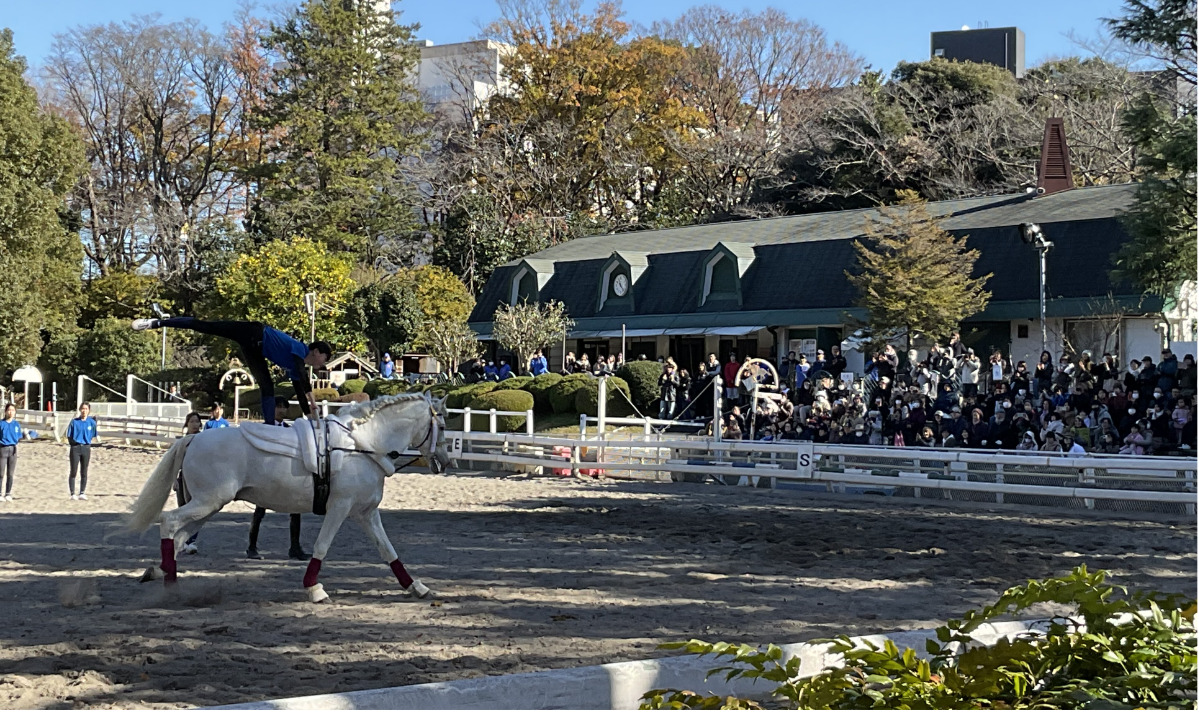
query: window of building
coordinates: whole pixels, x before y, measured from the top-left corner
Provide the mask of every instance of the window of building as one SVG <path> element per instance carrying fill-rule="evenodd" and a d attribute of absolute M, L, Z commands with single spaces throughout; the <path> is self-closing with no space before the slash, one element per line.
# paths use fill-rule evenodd
<path fill-rule="evenodd" d="M 521 303 L 538 301 L 538 282 L 536 274 L 527 268 L 521 268 L 512 279 L 509 303 L 514 306 Z"/>

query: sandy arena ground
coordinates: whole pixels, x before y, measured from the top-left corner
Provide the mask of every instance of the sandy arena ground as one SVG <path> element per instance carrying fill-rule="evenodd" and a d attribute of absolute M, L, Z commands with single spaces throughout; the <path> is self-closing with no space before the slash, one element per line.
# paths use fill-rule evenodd
<path fill-rule="evenodd" d="M 335 542 L 321 574 L 333 604 L 309 605 L 300 584 L 305 563 L 286 560 L 288 517 L 268 515 L 260 540 L 263 562 L 243 558 L 252 507 L 238 501 L 219 514 L 200 534 L 201 554 L 181 557 L 179 590 L 165 597 L 161 582 L 138 584 L 138 576 L 157 556 L 157 533 L 102 541 L 107 525 L 129 506 L 160 454 L 152 451 L 102 447 L 93 451 L 89 501 L 67 500 L 67 447 L 42 441 L 21 446 L 15 502 L 0 504 L 0 708 L 179 708 L 391 686 L 663 656 L 654 645 L 689 637 L 755 643 L 792 642 L 839 633 L 863 634 L 929 626 L 994 600 L 1004 588 L 1030 578 L 1064 574 L 1080 563 L 1113 571 L 1119 584 L 1196 594 L 1196 529 L 1194 519 L 1127 517 L 1028 508 L 811 495 L 703 485 L 584 482 L 471 473 L 445 477 L 416 473 L 389 478 L 383 506 L 384 524 L 410 570 L 433 588 L 437 598 L 423 602 L 404 595 L 361 531 L 348 522 Z M 310 551 L 320 520 L 309 514 L 301 540 Z"/>

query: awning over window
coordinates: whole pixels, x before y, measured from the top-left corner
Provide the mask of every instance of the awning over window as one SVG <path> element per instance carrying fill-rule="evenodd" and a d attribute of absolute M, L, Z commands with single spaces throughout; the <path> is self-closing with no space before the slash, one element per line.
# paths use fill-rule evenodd
<path fill-rule="evenodd" d="M 763 326 L 732 326 L 728 327 L 705 328 L 704 334 L 708 335 L 731 336 L 743 336 L 763 329 Z"/>

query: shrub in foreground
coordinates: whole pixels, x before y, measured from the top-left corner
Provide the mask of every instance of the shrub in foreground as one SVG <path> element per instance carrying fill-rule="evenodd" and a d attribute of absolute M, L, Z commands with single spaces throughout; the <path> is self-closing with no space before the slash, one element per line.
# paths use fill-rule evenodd
<path fill-rule="evenodd" d="M 476 396 L 470 406 L 472 410 L 485 411 L 493 408 L 498 411 L 520 412 L 533 410 L 533 396 L 525 390 L 496 390 Z M 512 432 L 524 430 L 526 421 L 524 417 L 510 416 L 497 416 L 497 432 Z M 488 415 L 472 414 L 471 429 L 475 431 L 489 431 Z"/>
<path fill-rule="evenodd" d="M 1034 581 L 1007 590 L 993 606 L 968 613 L 936 629 L 936 640 L 926 640 L 927 659 L 888 640 L 882 647 L 841 637 L 812 641 L 830 644 L 829 652 L 844 656 L 844 662 L 812 676 L 799 677 L 800 658 L 783 659 L 782 649 L 772 644 L 761 650 L 745 645 L 694 641 L 668 644 L 661 647 L 731 659 L 732 665 L 713 668 L 708 675 L 723 674 L 726 681 L 741 678 L 777 683 L 772 695 L 793 709 L 1194 709 L 1196 702 L 1196 602 L 1180 594 L 1128 593 L 1127 588 L 1105 584 L 1106 572 L 1089 573 L 1083 565 L 1064 578 Z M 1043 633 L 1031 633 L 968 649 L 972 632 L 985 623 L 1047 603 L 1072 606 L 1071 615 L 1051 618 Z M 641 709 L 763 709 L 759 703 L 735 697 L 676 690 L 655 690 L 644 694 Z"/>

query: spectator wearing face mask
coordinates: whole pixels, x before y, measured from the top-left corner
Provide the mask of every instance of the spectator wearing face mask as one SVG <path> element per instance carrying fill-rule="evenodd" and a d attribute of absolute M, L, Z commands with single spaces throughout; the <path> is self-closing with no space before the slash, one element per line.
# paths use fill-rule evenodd
<path fill-rule="evenodd" d="M 1031 388 L 1031 381 L 1029 372 L 1025 361 L 1021 360 L 1016 365 L 1011 377 L 1011 388 L 1014 393 L 1023 393 L 1027 395 Z"/>
<path fill-rule="evenodd" d="M 1121 417 L 1117 429 L 1120 434 L 1121 438 L 1127 436 L 1140 419 L 1140 413 L 1130 402 Z"/>
<path fill-rule="evenodd" d="M 1037 440 L 1033 431 L 1030 430 L 1025 432 L 1016 448 L 1019 451 L 1034 451 L 1038 450 Z"/>

